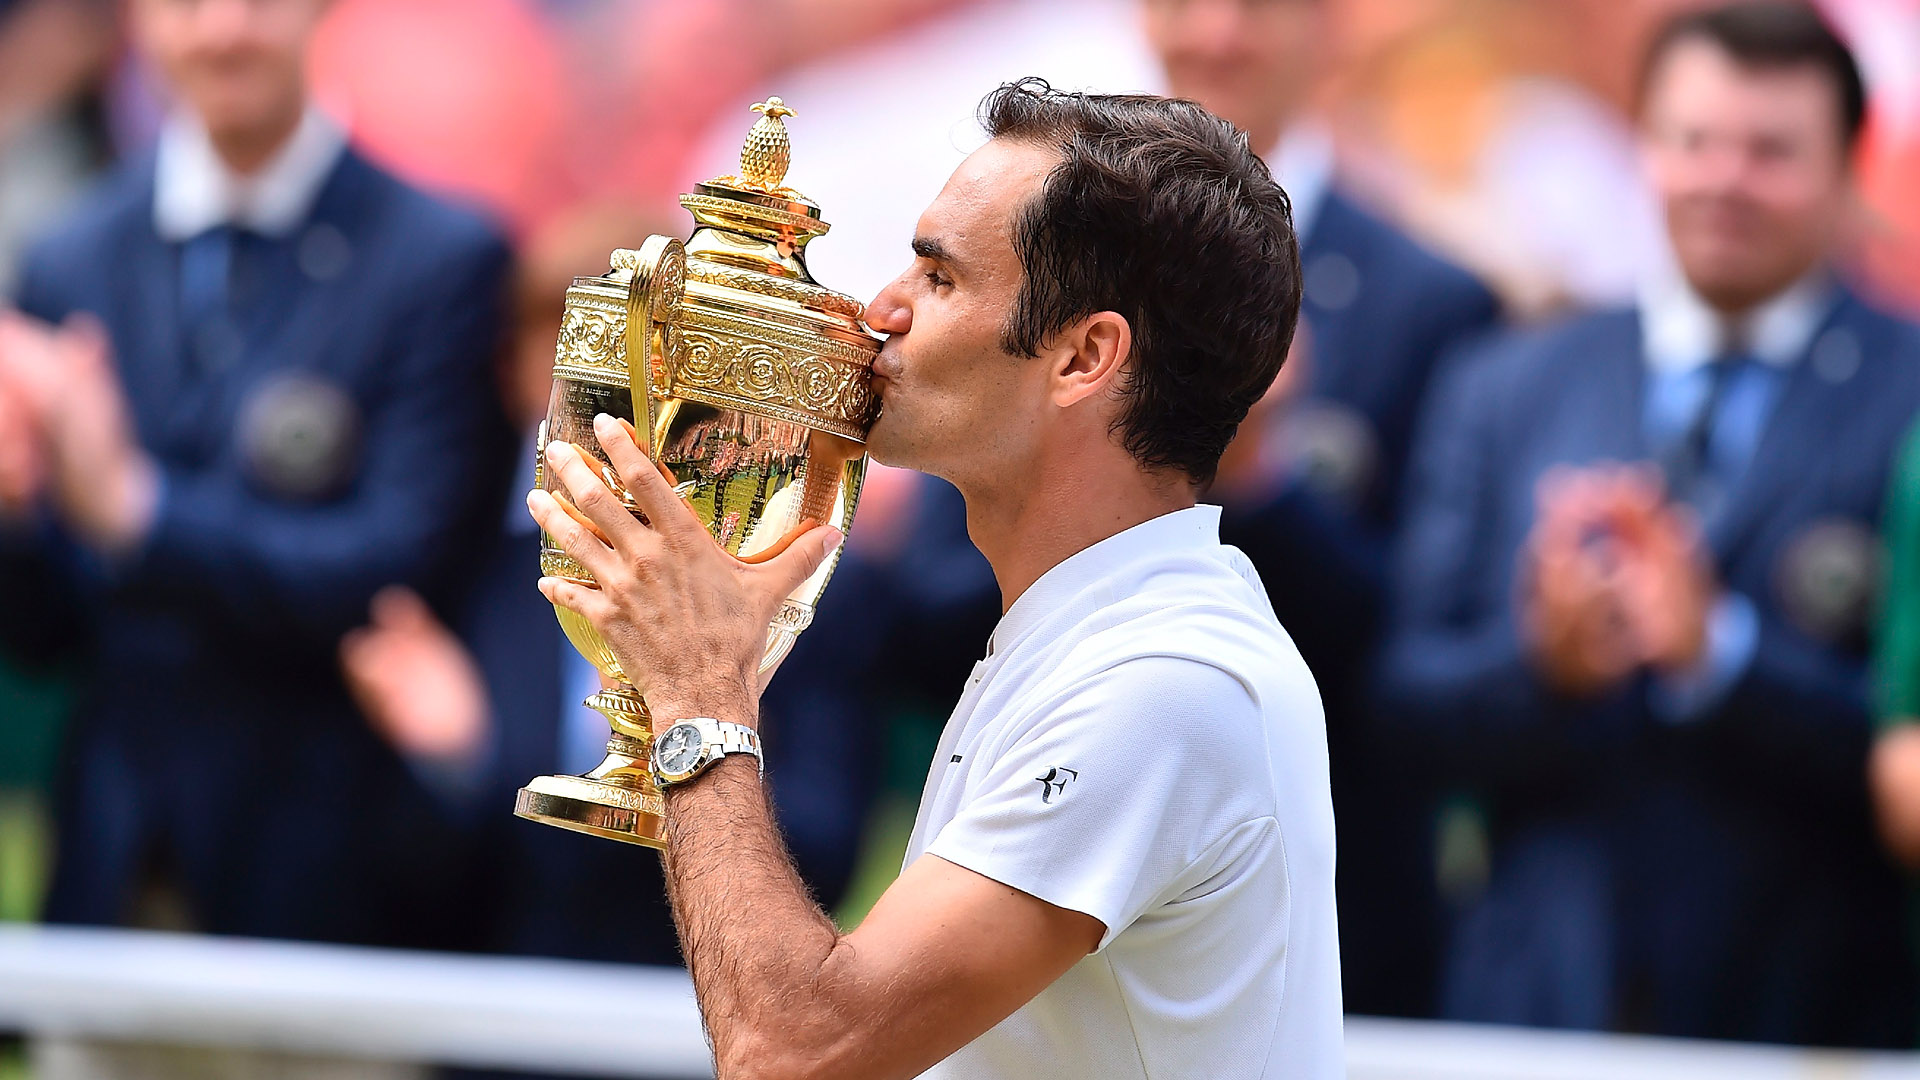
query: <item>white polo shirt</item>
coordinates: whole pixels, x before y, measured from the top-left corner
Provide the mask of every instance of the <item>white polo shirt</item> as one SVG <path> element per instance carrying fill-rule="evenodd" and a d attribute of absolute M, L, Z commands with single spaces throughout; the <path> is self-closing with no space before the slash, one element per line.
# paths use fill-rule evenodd
<path fill-rule="evenodd" d="M 905 862 L 932 854 L 1054 904 L 1094 916 L 1107 928 L 1097 949 L 1021 1009 L 924 1075 L 943 1078 L 1332 1078 L 1344 1075 L 1334 884 L 1334 838 L 1323 713 L 1313 679 L 1275 616 L 1246 557 L 1218 541 L 1218 507 L 1198 506 L 1145 522 L 1071 556 L 1047 572 L 1005 614 L 948 723 L 928 778 Z"/>

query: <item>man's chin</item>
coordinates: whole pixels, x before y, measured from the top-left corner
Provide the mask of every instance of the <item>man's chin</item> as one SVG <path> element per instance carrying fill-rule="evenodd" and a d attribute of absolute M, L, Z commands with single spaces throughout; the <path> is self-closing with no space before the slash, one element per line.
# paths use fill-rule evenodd
<path fill-rule="evenodd" d="M 889 412 L 883 407 L 869 431 L 865 445 L 869 458 L 875 462 L 889 467 L 914 468 L 902 440 L 896 438 L 897 423 L 889 418 Z"/>
<path fill-rule="evenodd" d="M 892 467 L 900 467 L 901 463 L 894 452 L 894 444 L 882 432 L 880 423 L 876 423 L 873 428 L 869 431 L 865 446 L 869 459 L 877 463 Z"/>

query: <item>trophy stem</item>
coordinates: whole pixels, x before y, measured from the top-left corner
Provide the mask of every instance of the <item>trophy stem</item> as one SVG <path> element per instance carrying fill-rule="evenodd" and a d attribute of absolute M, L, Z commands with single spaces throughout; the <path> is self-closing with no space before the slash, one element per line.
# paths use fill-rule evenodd
<path fill-rule="evenodd" d="M 584 776 L 556 775 L 538 777 L 518 791 L 515 815 L 565 829 L 656 848 L 664 848 L 664 803 L 651 775 L 649 759 L 652 736 L 649 713 L 641 695 L 630 686 L 621 685 L 596 693 L 583 703 L 607 716 L 611 729 L 605 760 Z"/>

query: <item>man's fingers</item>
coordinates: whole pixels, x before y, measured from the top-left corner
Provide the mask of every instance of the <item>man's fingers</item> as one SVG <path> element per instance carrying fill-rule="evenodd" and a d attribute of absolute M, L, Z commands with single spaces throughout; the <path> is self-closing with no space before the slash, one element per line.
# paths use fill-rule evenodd
<path fill-rule="evenodd" d="M 592 622 L 604 614 L 605 596 L 598 590 L 554 577 L 542 577 L 537 584 L 542 595 L 550 602 L 578 614 Z"/>
<path fill-rule="evenodd" d="M 530 514 L 559 547 L 598 577 L 606 571 L 612 550 L 604 540 L 564 508 L 560 500 L 546 490 L 536 489 L 528 493 L 527 503 Z"/>
<path fill-rule="evenodd" d="M 633 478 L 640 474 L 657 475 L 657 469 L 638 442 L 634 428 L 626 421 L 604 414 L 597 414 L 594 423 L 595 433 L 600 442 L 601 447 L 622 483 L 631 488 L 635 482 Z"/>
<path fill-rule="evenodd" d="M 383 628 L 410 631 L 438 629 L 438 620 L 426 603 L 415 591 L 403 585 L 390 585 L 376 593 L 371 603 L 371 613 L 374 624 Z"/>
<path fill-rule="evenodd" d="M 546 454 L 548 466 L 560 480 L 573 504 L 614 547 L 635 540 L 644 530 L 582 451 L 571 443 L 553 442 L 548 444 Z"/>
<path fill-rule="evenodd" d="M 704 536 L 708 532 L 686 504 L 674 491 L 669 480 L 640 447 L 629 424 L 604 413 L 595 417 L 595 434 L 622 482 L 655 531 L 677 539 L 684 539 L 698 533 Z"/>
<path fill-rule="evenodd" d="M 76 312 L 65 320 L 58 329 L 56 338 L 69 362 L 91 372 L 102 372 L 108 370 L 111 353 L 111 340 L 105 328 L 96 316 L 85 312 Z"/>
<path fill-rule="evenodd" d="M 829 527 L 815 526 L 789 541 L 784 550 L 763 562 L 762 571 L 779 597 L 789 595 L 823 566 L 845 539 L 839 530 Z"/>

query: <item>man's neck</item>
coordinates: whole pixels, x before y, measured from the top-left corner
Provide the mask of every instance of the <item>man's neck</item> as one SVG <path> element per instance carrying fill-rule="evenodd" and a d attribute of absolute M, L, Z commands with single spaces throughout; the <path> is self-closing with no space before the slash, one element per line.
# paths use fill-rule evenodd
<path fill-rule="evenodd" d="M 1289 108 L 1258 117 L 1248 117 L 1244 130 L 1248 137 L 1249 145 L 1256 153 L 1264 155 L 1272 152 L 1280 146 L 1288 131 L 1299 117 L 1298 110 Z"/>
<path fill-rule="evenodd" d="M 1082 470 L 1057 463 L 1034 468 L 1025 474 L 1039 481 L 1003 486 L 959 485 L 965 501 L 969 536 L 991 564 L 1001 593 L 1003 613 L 1045 572 L 1084 549 L 1153 518 L 1196 505 L 1195 487 L 1175 470 L 1146 471 L 1136 468 Z"/>
<path fill-rule="evenodd" d="M 296 99 L 286 108 L 277 111 L 269 121 L 248 129 L 209 130 L 209 140 L 222 163 L 236 176 L 249 177 L 260 171 L 285 147 L 298 129 L 304 113 L 304 102 Z"/>

